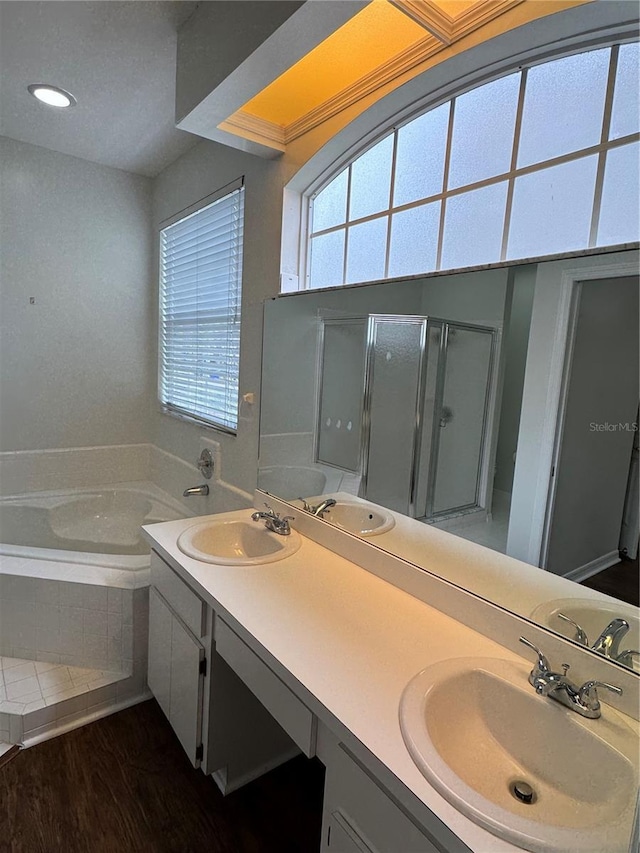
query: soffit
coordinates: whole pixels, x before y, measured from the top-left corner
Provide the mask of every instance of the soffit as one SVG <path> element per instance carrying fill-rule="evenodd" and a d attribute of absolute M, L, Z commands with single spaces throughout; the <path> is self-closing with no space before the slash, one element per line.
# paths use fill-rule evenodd
<path fill-rule="evenodd" d="M 372 0 L 366 7 L 278 77 L 259 91 L 217 127 L 221 130 L 284 150 L 286 145 L 344 110 L 357 107 L 359 101 L 377 91 L 382 95 L 431 66 L 474 44 L 541 17 L 583 4 L 591 0 L 446 0 Z"/>

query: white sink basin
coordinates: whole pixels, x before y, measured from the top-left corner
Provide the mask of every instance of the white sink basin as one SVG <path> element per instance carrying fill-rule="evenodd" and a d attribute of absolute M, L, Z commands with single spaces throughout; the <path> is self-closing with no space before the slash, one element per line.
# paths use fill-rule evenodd
<path fill-rule="evenodd" d="M 273 562 L 286 558 L 297 551 L 301 543 L 300 535 L 293 529 L 289 535 L 285 536 L 266 530 L 263 523 L 250 522 L 239 520 L 203 522 L 194 525 L 185 530 L 178 538 L 177 543 L 179 549 L 188 556 L 201 561 L 220 565 L 235 566 L 254 565 Z"/>
<path fill-rule="evenodd" d="M 551 699 L 537 696 L 527 680 L 529 667 L 514 662 L 479 658 L 461 658 L 444 661 L 422 671 L 407 685 L 400 703 L 400 725 L 407 748 L 421 772 L 454 807 L 493 833 L 530 851 L 562 853 L 627 853 L 632 828 L 638 779 L 638 735 L 622 715 L 605 705 L 600 719 L 588 720 Z M 532 803 L 521 802 L 511 790 L 515 782 L 526 782 L 534 791 Z"/>
<path fill-rule="evenodd" d="M 395 521 L 392 515 L 378 507 L 370 504 L 338 501 L 338 503 L 323 513 L 323 518 L 338 527 L 359 536 L 372 536 L 386 532 L 394 527 Z"/>
<path fill-rule="evenodd" d="M 572 626 L 558 616 L 560 612 L 580 625 L 587 635 L 590 645 L 593 645 L 605 627 L 615 618 L 623 618 L 629 623 L 629 630 L 621 640 L 620 651 L 631 649 L 640 649 L 640 619 L 638 609 L 626 603 L 594 599 L 573 597 L 575 598 L 557 599 L 543 603 L 532 612 L 531 619 L 556 631 L 573 640 L 576 633 Z M 640 672 L 640 660 L 634 656 L 633 668 Z"/>

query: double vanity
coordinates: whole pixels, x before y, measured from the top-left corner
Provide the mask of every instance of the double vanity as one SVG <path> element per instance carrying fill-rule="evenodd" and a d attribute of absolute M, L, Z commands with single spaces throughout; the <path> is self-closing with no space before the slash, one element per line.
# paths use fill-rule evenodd
<path fill-rule="evenodd" d="M 256 512 L 248 510 L 150 525 L 144 529 L 153 549 L 150 599 L 149 684 L 192 762 L 212 777 L 226 793 L 298 753 L 318 757 L 326 769 L 321 850 L 330 853 L 504 853 L 515 850 L 608 853 L 627 853 L 631 849 L 638 788 L 638 676 L 375 546 L 375 534 L 366 539 L 363 524 L 384 525 L 386 512 L 375 506 L 332 507 L 336 525 L 292 506 L 256 493 Z M 460 560 L 470 562 L 486 549 L 451 538 Z M 355 523 L 361 539 L 345 531 Z"/>

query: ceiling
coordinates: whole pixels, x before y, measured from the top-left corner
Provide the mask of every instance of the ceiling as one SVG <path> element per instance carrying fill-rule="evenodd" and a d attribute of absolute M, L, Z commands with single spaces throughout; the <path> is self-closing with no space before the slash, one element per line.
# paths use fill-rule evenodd
<path fill-rule="evenodd" d="M 176 30 L 192 14 L 198 4 L 189 0 L 154 2 L 148 0 L 88 2 L 3 0 L 0 4 L 0 135 L 138 174 L 152 177 L 197 143 L 200 138 L 175 128 Z M 47 82 L 67 89 L 78 99 L 76 108 L 60 110 L 42 105 L 27 93 L 28 84 Z"/>

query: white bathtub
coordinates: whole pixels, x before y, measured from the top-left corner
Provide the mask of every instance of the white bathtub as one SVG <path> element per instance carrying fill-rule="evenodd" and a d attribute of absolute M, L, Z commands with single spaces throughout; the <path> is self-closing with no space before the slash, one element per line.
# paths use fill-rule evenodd
<path fill-rule="evenodd" d="M 142 524 L 175 519 L 189 515 L 183 506 L 149 482 L 97 488 L 40 492 L 9 497 L 0 499 L 0 555 L 136 571 L 149 567 L 149 547 L 141 536 L 140 528 Z"/>

